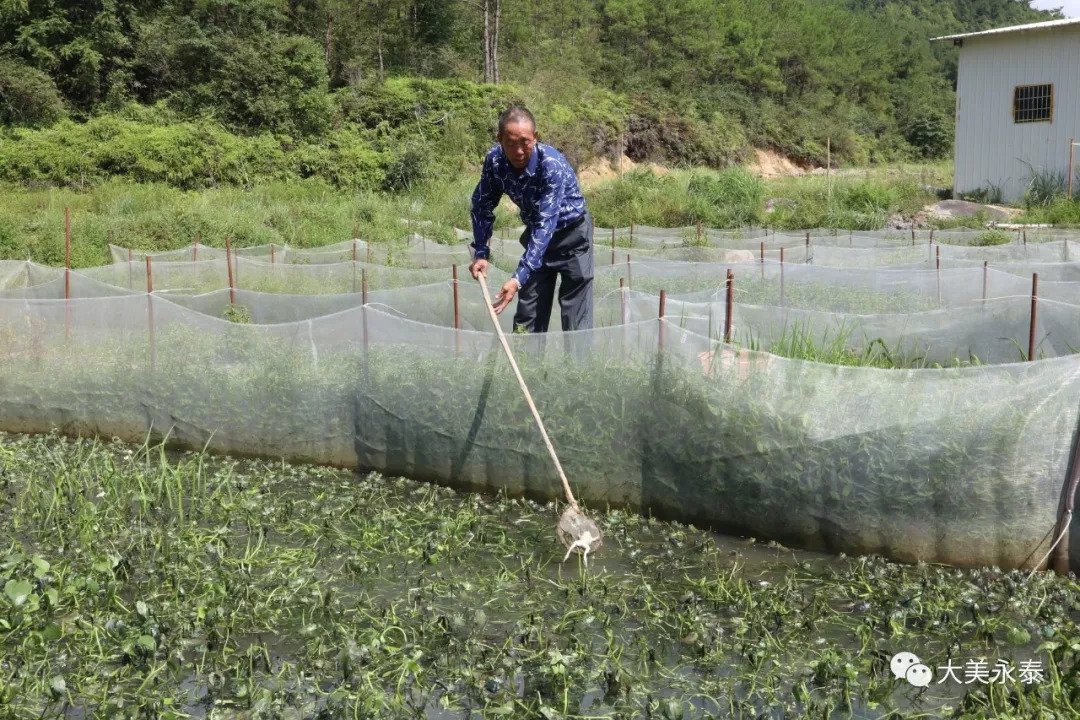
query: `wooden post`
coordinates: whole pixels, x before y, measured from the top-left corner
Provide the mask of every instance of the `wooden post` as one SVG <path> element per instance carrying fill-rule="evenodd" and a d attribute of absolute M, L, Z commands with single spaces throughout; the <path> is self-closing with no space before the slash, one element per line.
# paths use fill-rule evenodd
<path fill-rule="evenodd" d="M 457 265 L 453 265 L 452 268 L 453 294 L 453 326 L 455 330 L 460 330 L 459 307 L 459 291 L 458 282 Z"/>
<path fill-rule="evenodd" d="M 765 278 L 765 242 L 761 240 L 760 245 L 760 257 L 761 275 L 763 281 Z"/>
<path fill-rule="evenodd" d="M 831 137 L 827 137 L 827 192 L 828 198 L 831 202 Z"/>
<path fill-rule="evenodd" d="M 355 263 L 357 260 L 357 239 L 354 238 L 352 245 L 352 261 Z"/>
<path fill-rule="evenodd" d="M 982 296 L 982 300 L 984 304 L 987 298 L 987 291 L 988 269 L 988 261 L 984 261 L 983 272 Z"/>
<path fill-rule="evenodd" d="M 805 259 L 805 263 L 809 264 L 811 260 L 810 248 L 811 240 L 811 236 L 808 230 L 805 237 L 805 253 L 806 257 Z"/>
<path fill-rule="evenodd" d="M 1022 232 L 1023 245 L 1026 246 L 1027 244 L 1026 230 L 1025 228 Z"/>
<path fill-rule="evenodd" d="M 702 230 L 702 224 L 699 218 L 696 223 L 697 227 L 697 240 L 699 245 L 701 244 L 703 231 Z"/>
<path fill-rule="evenodd" d="M 616 244 L 615 230 L 613 226 L 611 236 L 611 264 L 614 265 L 616 261 L 615 258 Z"/>
<path fill-rule="evenodd" d="M 658 327 L 658 343 L 660 351 L 662 352 L 664 347 L 665 327 L 666 295 L 666 291 L 661 288 L 659 299 L 659 314 L 658 318 L 659 322 Z"/>
<path fill-rule="evenodd" d="M 634 225 L 634 223 L 630 223 L 630 247 L 633 247 Z"/>
<path fill-rule="evenodd" d="M 153 305 L 152 259 L 149 254 L 146 257 L 147 293 L 148 327 L 148 336 L 150 359 L 150 372 L 154 372 L 156 363 L 154 334 Z"/>
<path fill-rule="evenodd" d="M 193 255 L 193 262 L 197 262 L 200 237 L 198 233 L 194 238 Z"/>
<path fill-rule="evenodd" d="M 630 254 L 627 254 L 627 285 L 628 289 L 632 289 L 632 275 L 631 258 Z"/>
<path fill-rule="evenodd" d="M 1068 190 L 1068 200 L 1072 199 L 1074 168 L 1074 154 L 1075 138 L 1070 138 L 1069 157 L 1069 167 Z"/>
<path fill-rule="evenodd" d="M 780 249 L 780 306 L 784 307 L 784 257 L 785 251 L 782 246 Z"/>
<path fill-rule="evenodd" d="M 621 324 L 625 325 L 627 321 L 625 279 L 620 277 L 619 283 L 620 291 L 620 314 Z"/>
<path fill-rule="evenodd" d="M 368 349 L 368 339 L 369 333 L 366 312 L 366 308 L 368 300 L 368 283 L 367 279 L 366 268 L 362 268 L 362 308 L 361 306 L 362 322 L 363 348 L 365 355 L 365 362 Z"/>
<path fill-rule="evenodd" d="M 370 240 L 366 241 L 366 263 L 371 265 L 371 255 L 372 251 L 371 244 Z"/>
<path fill-rule="evenodd" d="M 65 299 L 70 300 L 70 278 L 71 256 L 70 216 L 70 212 L 69 208 L 65 208 Z"/>
<path fill-rule="evenodd" d="M 459 304 L 459 287 L 457 269 L 457 265 L 452 265 L 453 295 L 453 326 L 455 330 L 455 353 L 460 354 L 460 327 Z"/>
<path fill-rule="evenodd" d="M 271 250 L 270 257 L 272 266 L 273 265 L 275 264 L 275 248 L 273 244 L 271 244 Z"/>
<path fill-rule="evenodd" d="M 1032 277 L 1031 307 L 1029 333 L 1028 361 L 1034 361 L 1036 332 L 1038 289 L 1038 274 L 1034 273 Z"/>
<path fill-rule="evenodd" d="M 729 268 L 726 275 L 727 284 L 726 287 L 725 327 L 724 332 L 724 342 L 730 344 L 731 340 L 732 324 L 733 298 L 733 271 Z"/>
<path fill-rule="evenodd" d="M 235 292 L 233 272 L 231 246 L 230 236 L 226 236 L 226 251 L 227 271 L 230 300 L 230 305 L 235 305 Z"/>
<path fill-rule="evenodd" d="M 940 307 L 942 301 L 941 296 L 941 282 L 940 271 L 941 267 L 940 250 L 940 244 L 936 248 L 936 274 L 937 296 L 937 302 Z"/>

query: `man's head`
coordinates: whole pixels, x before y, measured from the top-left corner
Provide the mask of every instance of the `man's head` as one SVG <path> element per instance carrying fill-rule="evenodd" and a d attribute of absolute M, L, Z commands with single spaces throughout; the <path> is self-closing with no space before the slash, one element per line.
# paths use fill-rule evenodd
<path fill-rule="evenodd" d="M 537 140 L 535 119 L 530 111 L 521 105 L 511 105 L 500 115 L 499 119 L 497 139 L 510 163 L 516 170 L 522 170 L 527 166 Z"/>

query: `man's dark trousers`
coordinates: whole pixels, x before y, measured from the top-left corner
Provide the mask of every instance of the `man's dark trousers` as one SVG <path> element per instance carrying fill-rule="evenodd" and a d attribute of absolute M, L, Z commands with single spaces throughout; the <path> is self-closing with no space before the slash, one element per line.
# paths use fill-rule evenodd
<path fill-rule="evenodd" d="M 529 333 L 542 333 L 548 330 L 557 276 L 561 278 L 558 296 L 561 312 L 561 322 L 563 331 L 593 329 L 593 276 L 592 217 L 587 213 L 574 224 L 554 233 L 544 255 L 542 268 L 532 273 L 517 295 L 517 307 L 514 318 L 514 327 L 522 327 Z M 531 237 L 531 229 L 527 227 L 520 239 L 522 246 L 527 247 Z"/>

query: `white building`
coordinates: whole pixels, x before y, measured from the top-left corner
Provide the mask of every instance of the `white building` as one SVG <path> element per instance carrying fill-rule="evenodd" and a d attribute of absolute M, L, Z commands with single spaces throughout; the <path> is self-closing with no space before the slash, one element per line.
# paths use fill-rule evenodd
<path fill-rule="evenodd" d="M 979 189 L 1001 188 L 1004 202 L 1018 202 L 1027 188 L 1033 173 L 1059 173 L 1063 180 L 1067 179 L 1070 159 L 1070 142 L 1080 139 L 1080 19 L 1066 19 L 942 37 L 933 40 L 951 41 L 960 48 L 957 92 L 954 185 L 954 196 Z M 1080 170 L 1080 147 L 1073 163 Z"/>

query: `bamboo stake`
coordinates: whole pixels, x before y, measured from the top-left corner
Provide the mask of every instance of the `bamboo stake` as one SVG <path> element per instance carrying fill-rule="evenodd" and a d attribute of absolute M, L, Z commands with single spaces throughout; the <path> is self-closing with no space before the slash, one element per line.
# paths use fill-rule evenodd
<path fill-rule="evenodd" d="M 785 251 L 782 246 L 780 249 L 780 306 L 784 307 L 784 273 L 785 275 L 784 260 Z"/>
<path fill-rule="evenodd" d="M 940 307 L 942 301 L 941 294 L 941 279 L 940 272 L 941 268 L 940 245 L 938 245 L 936 249 L 936 273 L 937 295 L 937 302 Z"/>
<path fill-rule="evenodd" d="M 147 254 L 146 259 L 147 289 L 148 333 L 148 338 L 150 357 L 150 370 L 153 374 L 156 364 L 156 359 L 154 333 L 153 306 L 152 258 Z"/>
<path fill-rule="evenodd" d="M 457 268 L 456 264 L 452 266 L 453 294 L 453 324 L 455 331 L 455 353 L 460 354 L 460 331 L 459 298 L 459 286 Z"/>
<path fill-rule="evenodd" d="M 659 322 L 658 329 L 658 342 L 660 351 L 662 352 L 664 347 L 665 331 L 666 294 L 666 291 L 662 289 L 660 292 L 659 301 L 659 314 L 658 318 Z"/>
<path fill-rule="evenodd" d="M 1053 562 L 1054 571 L 1062 575 L 1067 575 L 1070 569 L 1069 536 L 1071 523 L 1074 514 L 1075 498 L 1077 487 L 1080 482 L 1080 426 L 1074 434 L 1074 442 L 1070 466 L 1070 470 L 1064 495 L 1065 505 L 1064 511 L 1059 519 L 1056 531 L 1057 536 L 1046 556 L 1035 565 L 1035 569 L 1039 568 L 1046 559 L 1057 549 Z"/>
<path fill-rule="evenodd" d="M 366 311 L 368 299 L 368 283 L 367 279 L 366 268 L 362 268 L 362 305 L 361 309 L 362 319 L 363 348 L 365 355 L 365 359 L 367 359 L 369 332 Z"/>
<path fill-rule="evenodd" d="M 65 207 L 65 299 L 70 301 L 70 278 L 71 256 L 70 209 Z"/>
<path fill-rule="evenodd" d="M 226 242 L 225 240 L 226 250 L 227 270 L 230 300 L 230 305 L 235 305 L 235 292 L 233 272 L 231 246 L 230 236 L 226 236 Z"/>
<path fill-rule="evenodd" d="M 1074 161 L 1074 156 L 1075 138 L 1070 138 L 1069 159 L 1069 168 L 1068 191 L 1068 199 L 1071 200 L 1073 191 Z"/>
<path fill-rule="evenodd" d="M 730 344 L 731 340 L 732 324 L 733 298 L 733 280 L 734 278 L 732 270 L 728 268 L 726 278 L 727 281 L 726 294 L 724 342 Z"/>
<path fill-rule="evenodd" d="M 1034 273 L 1032 277 L 1031 309 L 1029 331 L 1029 344 L 1028 361 L 1034 361 L 1035 357 L 1035 349 L 1038 291 L 1038 274 Z"/>
<path fill-rule="evenodd" d="M 620 312 L 621 324 L 625 325 L 627 321 L 626 304 L 626 299 L 625 278 L 620 277 L 619 281 L 620 293 Z"/>

